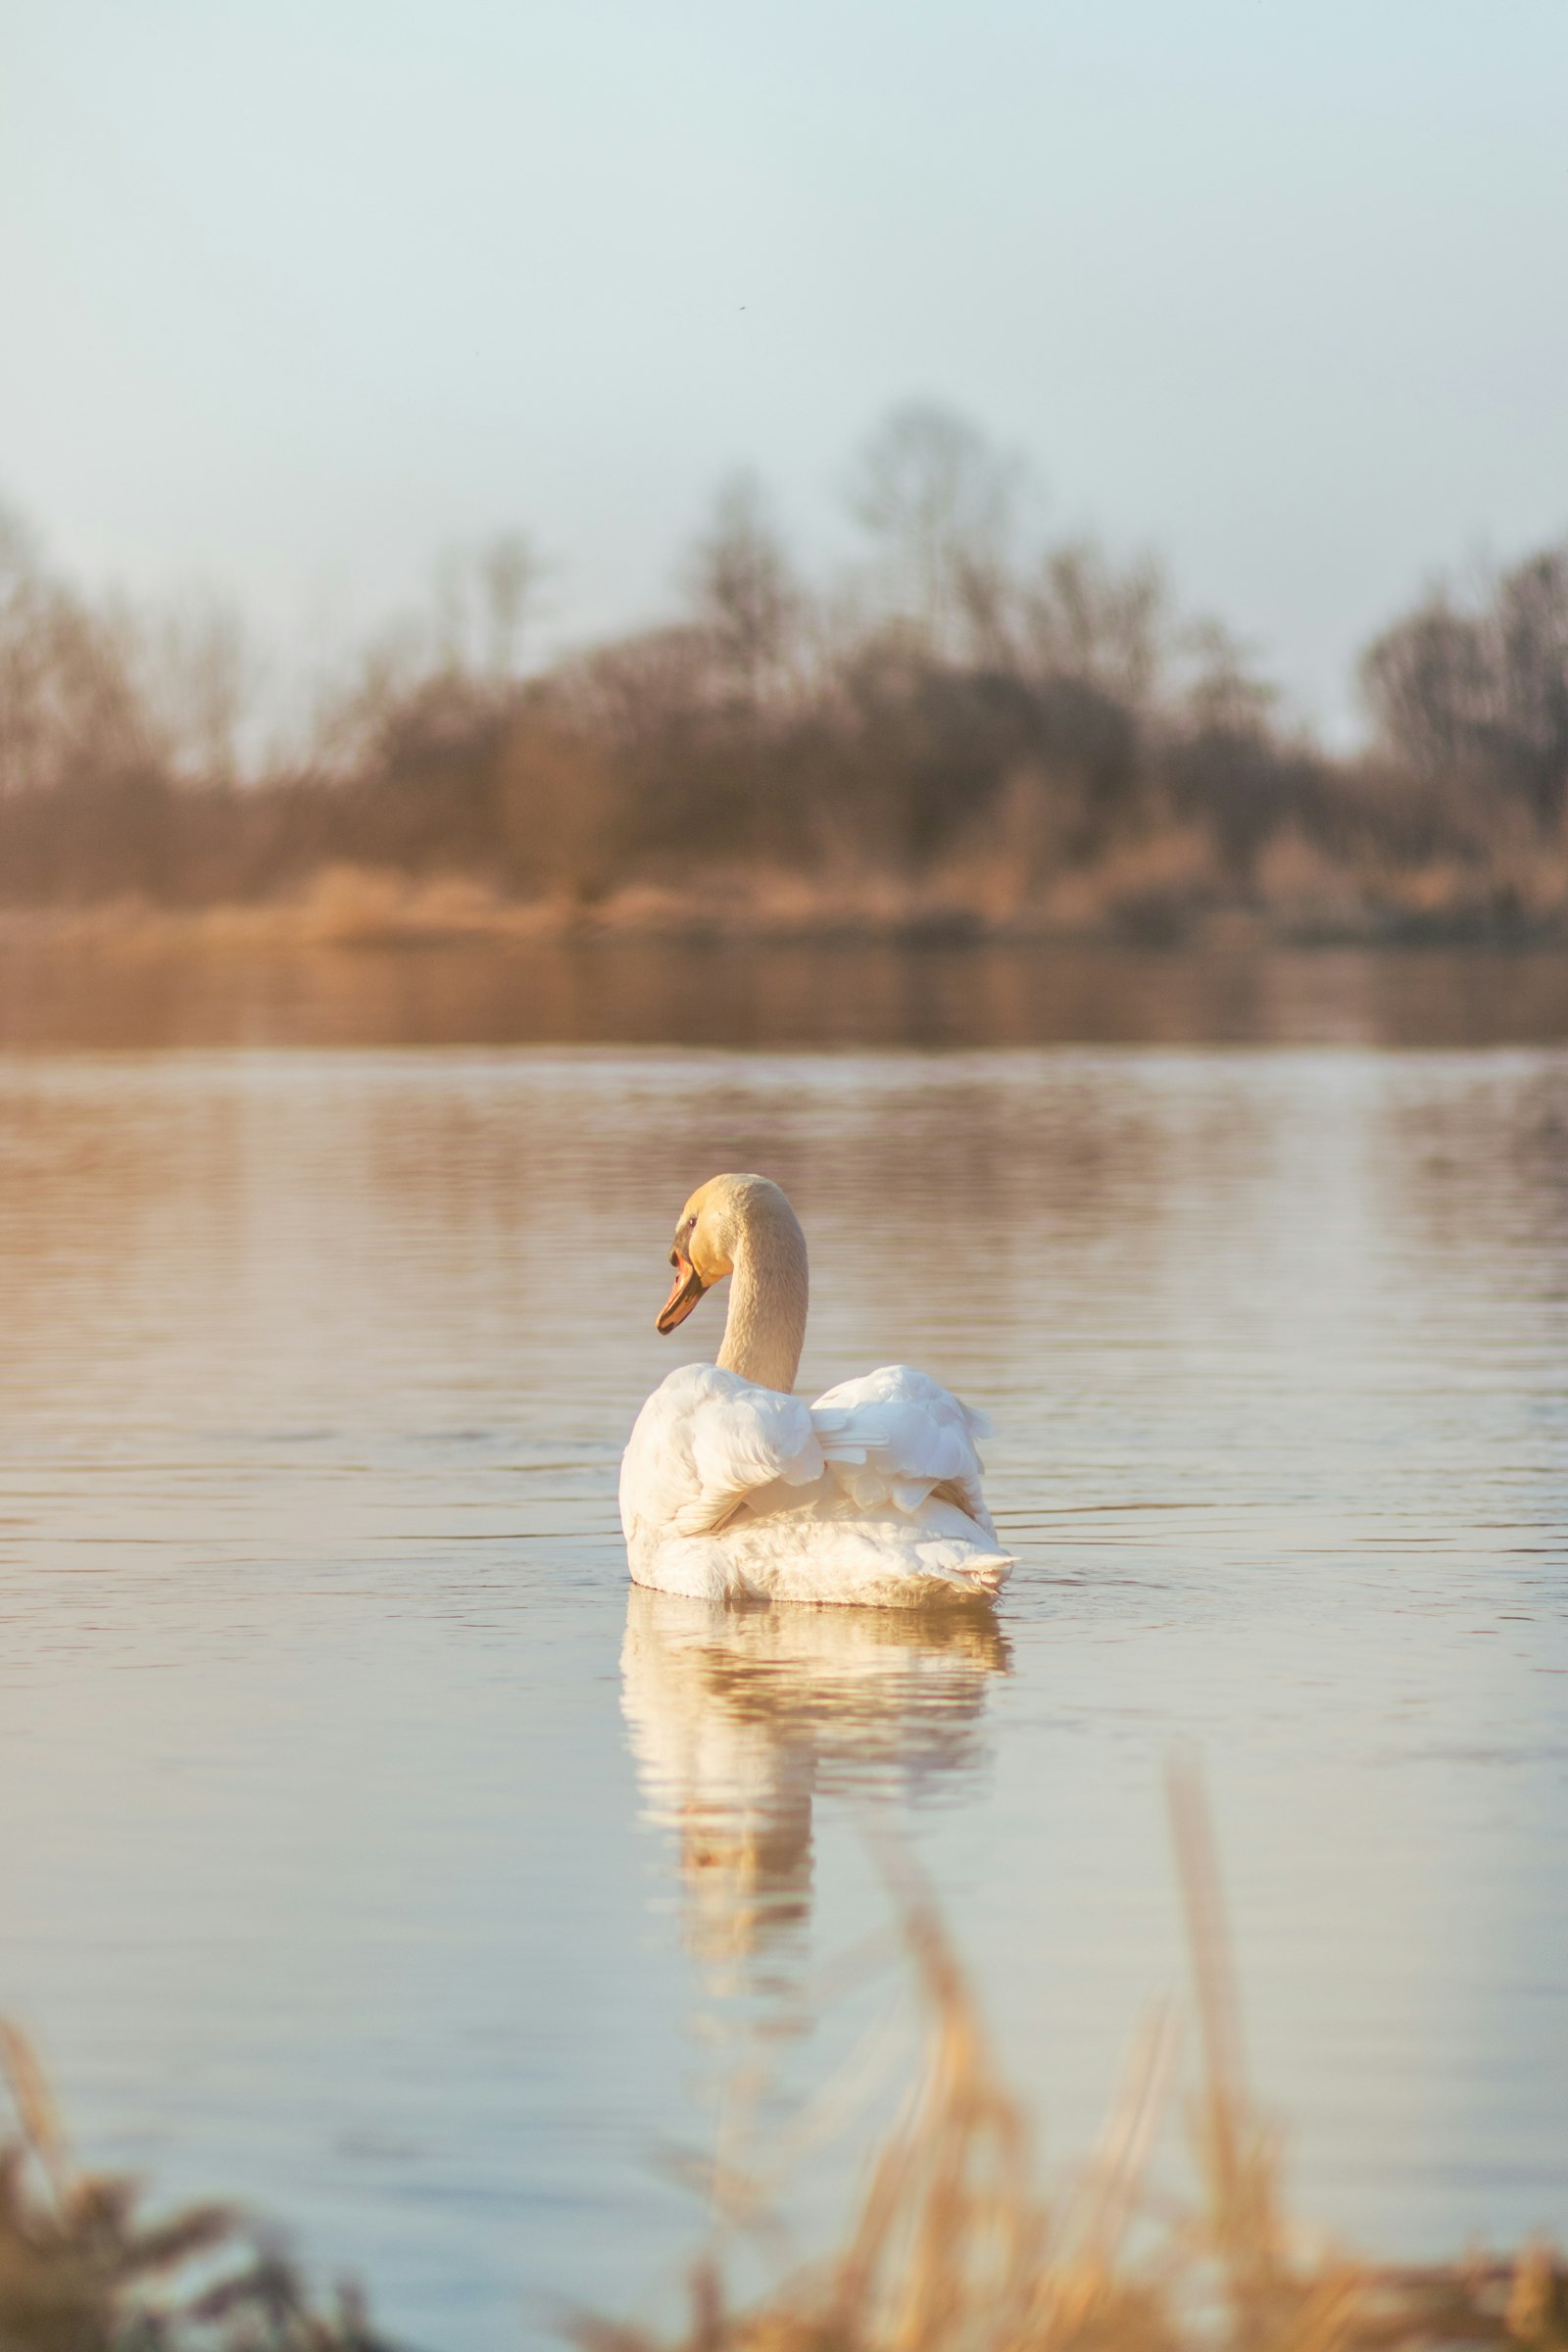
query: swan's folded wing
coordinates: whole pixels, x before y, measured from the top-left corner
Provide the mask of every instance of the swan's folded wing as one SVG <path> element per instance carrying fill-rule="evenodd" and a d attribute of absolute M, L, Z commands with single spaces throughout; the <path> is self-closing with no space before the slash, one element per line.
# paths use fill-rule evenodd
<path fill-rule="evenodd" d="M 827 1391 L 809 1410 L 812 1424 L 834 1479 L 857 1503 L 871 1510 L 889 1503 L 906 1512 L 917 1511 L 935 1490 L 948 1494 L 994 1540 L 995 1532 L 981 1492 L 982 1465 L 974 1442 L 987 1428 L 982 1418 L 930 1376 L 906 1366 L 889 1366 Z"/>
<path fill-rule="evenodd" d="M 822 1475 L 824 1458 L 804 1400 L 757 1386 L 715 1366 L 697 1364 L 673 1372 L 645 1402 L 623 1456 L 620 1485 L 621 1519 L 629 1538 L 634 1525 L 688 1536 L 707 1534 L 723 1525 L 753 1493 L 781 1481 L 788 1486 L 808 1485 Z"/>

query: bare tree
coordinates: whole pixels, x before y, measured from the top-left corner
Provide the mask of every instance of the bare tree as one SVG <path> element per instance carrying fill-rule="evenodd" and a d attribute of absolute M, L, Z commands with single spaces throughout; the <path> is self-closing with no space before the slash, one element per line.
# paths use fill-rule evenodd
<path fill-rule="evenodd" d="M 688 585 L 700 626 L 708 632 L 728 693 L 754 710 L 778 691 L 790 674 L 805 599 L 755 477 L 744 474 L 732 478 L 719 492 L 710 523 L 694 545 L 687 566 Z"/>
<path fill-rule="evenodd" d="M 1391 753 L 1428 779 L 1460 769 L 1470 755 L 1475 718 L 1486 707 L 1489 666 L 1482 628 L 1474 618 L 1455 610 L 1446 589 L 1439 589 L 1415 612 L 1390 629 L 1367 650 L 1360 666 L 1362 688 L 1380 735 Z"/>
<path fill-rule="evenodd" d="M 487 624 L 486 662 L 492 675 L 501 678 L 514 677 L 520 662 L 524 630 L 536 608 L 540 587 L 547 568 L 530 539 L 516 529 L 498 536 L 479 552 L 475 564 Z"/>
<path fill-rule="evenodd" d="M 519 674 L 525 626 L 534 612 L 548 567 L 526 535 L 513 529 L 475 548 L 457 548 L 446 555 L 436 568 L 428 621 L 429 666 L 503 687 Z"/>
<path fill-rule="evenodd" d="M 1393 756 L 1428 782 L 1481 776 L 1525 806 L 1540 823 L 1555 822 L 1568 803 L 1568 543 L 1531 557 L 1500 577 L 1482 578 L 1470 611 L 1460 607 L 1445 584 L 1372 645 L 1361 662 L 1361 684 L 1379 732 Z"/>
<path fill-rule="evenodd" d="M 1026 471 L 1018 459 L 997 451 L 973 423 L 938 405 L 912 404 L 894 410 L 863 450 L 852 484 L 851 509 L 877 548 L 885 580 L 898 615 L 916 626 L 933 651 L 952 659 L 972 654 L 996 662 L 1003 654 L 1009 638 L 1013 549 Z"/>
<path fill-rule="evenodd" d="M 1499 704 L 1495 723 L 1513 784 L 1543 823 L 1557 819 L 1568 801 L 1568 543 L 1530 558 L 1504 576 L 1495 595 L 1491 623 Z"/>
<path fill-rule="evenodd" d="M 0 512 L 0 794 L 24 795 L 85 785 L 150 765 L 155 756 L 155 735 L 135 677 L 124 631 L 48 574 L 32 538 L 15 517 Z"/>
<path fill-rule="evenodd" d="M 1273 710 L 1279 700 L 1279 689 L 1258 674 L 1253 665 L 1257 649 L 1235 635 L 1222 621 L 1207 617 L 1190 623 L 1182 633 L 1182 643 L 1194 665 L 1179 710 L 1187 729 L 1201 736 L 1262 739 L 1267 735 Z"/>
<path fill-rule="evenodd" d="M 127 612 L 117 615 L 121 636 L 166 765 L 181 784 L 229 787 L 253 770 L 256 755 L 257 697 L 264 677 L 263 663 L 237 608 L 214 595 L 205 592 L 184 599 L 164 612 L 144 618 Z"/>
<path fill-rule="evenodd" d="M 1160 684 L 1170 649 L 1170 594 L 1162 569 L 1152 557 L 1140 557 L 1119 570 L 1092 542 L 1081 540 L 1048 552 L 1020 598 L 1030 667 L 1041 676 L 1070 678 L 1116 698 L 1140 713 L 1152 704 Z"/>

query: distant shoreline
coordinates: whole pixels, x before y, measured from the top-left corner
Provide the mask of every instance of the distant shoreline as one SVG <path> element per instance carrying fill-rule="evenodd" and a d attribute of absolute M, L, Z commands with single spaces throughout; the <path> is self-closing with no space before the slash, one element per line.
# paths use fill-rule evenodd
<path fill-rule="evenodd" d="M 684 892 L 638 884 L 597 897 L 512 898 L 469 876 L 416 878 L 384 869 L 340 865 L 319 870 L 292 894 L 261 901 L 173 906 L 131 896 L 79 905 L 0 907 L 0 949 L 250 955 L 322 950 L 385 952 L 664 942 L 677 948 L 1003 948 L 1253 953 L 1279 950 L 1441 948 L 1514 951 L 1568 950 L 1568 912 L 1481 904 L 1453 889 L 1342 904 L 1184 903 L 1177 897 L 1106 894 L 1109 904 L 1000 906 L 959 890 L 883 880 L 830 887 L 778 878 Z"/>

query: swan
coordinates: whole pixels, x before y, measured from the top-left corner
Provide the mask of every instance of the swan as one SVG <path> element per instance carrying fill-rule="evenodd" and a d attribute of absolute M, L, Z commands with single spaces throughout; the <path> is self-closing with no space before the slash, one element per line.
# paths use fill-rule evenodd
<path fill-rule="evenodd" d="M 809 1405 L 792 1394 L 806 1329 L 808 1290 L 807 1246 L 799 1220 L 780 1186 L 759 1174 L 716 1175 L 692 1195 L 681 1214 L 669 1258 L 676 1277 L 656 1328 L 667 1335 L 687 1318 L 708 1288 L 733 1277 L 718 1363 L 688 1364 L 668 1375 L 641 1408 L 622 1459 L 618 1499 L 633 1582 L 704 1600 L 782 1600 L 893 1607 L 994 1597 L 1015 1563 L 1001 1545 L 983 1498 L 975 1439 L 985 1428 L 979 1416 L 928 1375 L 899 1364 L 839 1384 Z"/>

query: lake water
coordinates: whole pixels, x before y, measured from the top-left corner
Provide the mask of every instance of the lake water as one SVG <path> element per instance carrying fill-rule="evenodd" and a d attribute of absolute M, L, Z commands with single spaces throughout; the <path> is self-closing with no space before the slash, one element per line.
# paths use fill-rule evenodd
<path fill-rule="evenodd" d="M 1568 2227 L 1568 1009 L 1561 963 L 1305 959 L 1230 978 L 1157 957 L 1097 983 L 986 982 L 1013 1006 L 991 1020 L 961 957 L 904 974 L 905 1032 L 947 1050 L 896 1050 L 898 997 L 852 959 L 808 971 L 787 1017 L 773 984 L 732 990 L 710 959 L 624 1013 L 554 1025 L 663 1042 L 507 1042 L 551 1026 L 472 970 L 344 961 L 337 997 L 296 975 L 166 990 L 161 1025 L 130 983 L 34 973 L 0 1014 L 0 2007 L 34 2032 L 93 2160 L 147 2173 L 168 2195 L 236 2192 L 287 2228 L 323 2275 L 353 2271 L 413 2341 L 478 2352 L 549 2335 L 555 2300 L 667 2310 L 701 2240 L 702 2204 L 668 2154 L 711 2152 L 760 2051 L 778 2069 L 754 2133 L 763 2157 L 870 2015 L 891 2016 L 891 2066 L 907 2050 L 902 1971 L 873 1853 L 896 1829 L 936 1886 L 1049 2169 L 1081 2156 L 1132 2028 L 1184 1978 L 1161 1784 L 1172 1751 L 1202 1755 L 1223 1855 L 1253 2077 L 1287 2130 L 1296 2203 L 1336 2230 L 1392 2253 Z M 720 1301 L 666 1343 L 654 1321 L 674 1211 L 720 1167 L 764 1167 L 786 1185 L 812 1250 L 813 1306 L 803 1387 L 897 1358 L 924 1364 L 991 1413 L 995 1510 L 1021 1561 L 994 1628 L 779 1610 L 715 1618 L 628 1590 L 613 1509 L 619 1447 L 647 1390 L 717 1342 Z M 868 2123 L 854 2118 L 789 2171 L 781 2193 L 807 2243 L 830 2224 Z M 866 1003 L 836 1001 L 835 1052 L 799 1050 L 822 1000 L 863 981 Z"/>

